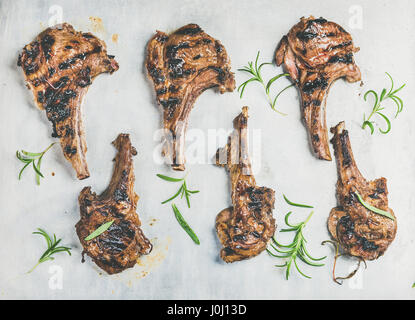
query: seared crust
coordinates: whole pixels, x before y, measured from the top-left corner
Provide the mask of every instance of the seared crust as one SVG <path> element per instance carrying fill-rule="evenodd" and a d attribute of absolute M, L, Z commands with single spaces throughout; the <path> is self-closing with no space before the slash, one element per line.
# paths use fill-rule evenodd
<path fill-rule="evenodd" d="M 89 177 L 89 173 L 86 160 L 86 144 L 85 135 L 82 123 L 81 106 L 83 98 L 94 78 L 101 73 L 111 73 L 118 70 L 118 65 L 113 56 L 107 55 L 105 43 L 90 33 L 77 32 L 71 25 L 65 23 L 47 29 L 38 35 L 34 41 L 24 47 L 18 59 L 18 65 L 22 67 L 27 85 L 33 92 L 36 104 L 40 110 L 45 109 L 48 119 L 52 122 L 53 128 L 52 137 L 59 137 L 65 158 L 70 161 L 77 174 L 78 179 L 84 179 Z"/>
<path fill-rule="evenodd" d="M 234 123 L 235 130 L 228 139 L 228 143 L 224 148 L 218 149 L 216 157 L 216 164 L 226 168 L 230 175 L 231 181 L 231 194 L 233 207 L 222 210 L 217 216 L 216 221 L 216 230 L 220 241 L 223 246 L 220 253 L 220 257 L 226 262 L 232 262 L 250 258 L 257 255 L 266 249 L 267 244 L 269 240 L 273 235 L 276 227 L 272 212 L 274 208 L 275 196 L 275 191 L 269 188 L 263 187 L 258 187 L 252 174 L 251 167 L 247 152 L 247 130 L 248 108 L 244 107 L 241 114 L 235 118 Z"/>
<path fill-rule="evenodd" d="M 218 87 L 220 93 L 234 90 L 235 86 L 234 75 L 231 71 L 230 61 L 223 45 L 207 34 L 196 24 L 189 24 L 180 28 L 170 35 L 159 31 L 155 34 L 148 44 L 146 64 L 148 75 L 153 83 L 157 97 L 157 101 L 163 110 L 163 118 L 165 133 L 165 141 L 163 154 L 175 170 L 185 170 L 184 143 L 189 114 L 197 98 L 204 90 L 214 87 Z"/>
<path fill-rule="evenodd" d="M 275 59 L 278 66 L 282 64 L 300 91 L 301 97 L 301 103 L 302 119 L 306 126 L 313 151 L 317 158 L 331 160 L 329 148 L 325 111 L 327 94 L 332 83 L 338 78 L 345 77 L 348 82 L 355 82 L 361 79 L 360 71 L 354 61 L 353 53 L 360 49 L 353 46 L 351 35 L 335 22 L 330 22 L 322 18 L 316 19 L 312 15 L 308 18 L 303 18 L 289 31 L 288 35 L 282 38 L 277 49 Z"/>
<path fill-rule="evenodd" d="M 120 134 L 113 143 L 119 152 L 115 159 L 115 169 L 110 184 L 106 190 L 99 196 L 92 192 L 90 187 L 84 187 L 79 196 L 81 220 L 75 225 L 78 236 L 86 254 L 91 257 L 98 266 L 110 274 L 118 273 L 135 265 L 139 256 L 149 253 L 153 247 L 140 228 L 141 223 L 136 211 L 138 196 L 134 191 L 134 175 L 132 157 L 136 154 L 136 150 L 131 144 L 128 134 Z M 94 239 L 87 241 L 83 240 L 101 225 L 112 220 L 115 220 L 109 229 Z"/>
<path fill-rule="evenodd" d="M 344 127 L 344 122 L 340 122 L 337 126 L 330 130 L 334 135 L 331 141 L 334 147 L 335 155 L 337 164 L 338 178 L 336 189 L 337 198 L 339 206 L 331 210 L 328 222 L 328 228 L 333 238 L 338 241 L 346 253 L 368 260 L 376 259 L 382 255 L 396 236 L 397 224 L 396 218 L 392 209 L 388 207 L 387 190 L 387 182 L 386 178 L 380 178 L 373 181 L 367 181 L 361 174 L 356 165 L 351 148 L 348 132 Z M 395 217 L 395 221 L 386 217 L 375 213 L 365 208 L 358 199 L 355 193 L 356 191 L 360 194 L 364 201 L 377 208 L 391 213 Z"/>

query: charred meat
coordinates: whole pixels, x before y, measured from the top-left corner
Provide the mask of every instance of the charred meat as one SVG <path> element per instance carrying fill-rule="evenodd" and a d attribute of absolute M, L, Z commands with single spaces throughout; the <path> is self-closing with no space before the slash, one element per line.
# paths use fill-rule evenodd
<path fill-rule="evenodd" d="M 221 93 L 234 90 L 235 86 L 234 74 L 230 70 L 230 61 L 223 45 L 217 40 L 208 35 L 196 24 L 189 24 L 168 35 L 162 32 L 158 31 L 150 41 L 147 48 L 147 54 L 146 65 L 149 77 L 154 85 L 158 103 L 162 107 L 164 128 L 165 132 L 163 154 L 175 170 L 185 170 L 185 148 L 184 144 L 189 115 L 197 98 L 204 90 L 217 86 Z"/>
<path fill-rule="evenodd" d="M 52 122 L 53 128 L 52 137 L 59 137 L 65 158 L 71 163 L 77 174 L 78 179 L 83 179 L 89 177 L 89 173 L 86 160 L 86 144 L 85 135 L 82 123 L 81 106 L 83 98 L 94 78 L 101 73 L 111 73 L 118 70 L 118 65 L 113 56 L 107 55 L 105 43 L 90 33 L 77 32 L 71 25 L 65 23 L 47 29 L 38 35 L 34 41 L 24 47 L 18 59 L 18 66 L 22 67 L 27 85 L 33 92 L 36 104 L 41 110 L 46 110 L 47 117 Z"/>
<path fill-rule="evenodd" d="M 356 165 L 353 155 L 347 130 L 345 130 L 344 122 L 342 122 L 330 130 L 334 135 L 331 141 L 334 147 L 334 152 L 337 164 L 338 178 L 336 190 L 339 206 L 331 210 L 328 222 L 328 228 L 332 236 L 341 246 L 346 253 L 367 260 L 378 259 L 386 250 L 395 237 L 397 226 L 396 221 L 382 215 L 377 214 L 367 209 L 361 203 L 356 195 L 356 191 L 363 198 L 364 202 L 382 210 L 389 212 L 394 216 L 393 210 L 388 207 L 387 190 L 387 182 L 385 178 L 380 178 L 373 181 L 367 181 L 362 175 Z"/>
<path fill-rule="evenodd" d="M 276 62 L 278 66 L 282 64 L 300 91 L 301 97 L 301 107 L 302 119 L 307 129 L 313 152 L 320 159 L 331 160 L 325 114 L 327 93 L 331 85 L 336 79 L 345 77 L 348 82 L 355 82 L 361 79 L 360 71 L 354 61 L 353 53 L 360 49 L 354 47 L 351 36 L 339 25 L 322 18 L 316 19 L 311 15 L 309 18 L 301 18 L 300 22 L 293 26 L 287 35 L 282 38 L 276 52 Z"/>
<path fill-rule="evenodd" d="M 234 123 L 235 130 L 229 137 L 227 145 L 223 148 L 218 149 L 216 156 L 216 164 L 226 168 L 230 175 L 231 183 L 231 189 L 232 207 L 225 209 L 218 214 L 216 220 L 216 230 L 220 241 L 223 246 L 220 253 L 221 258 L 227 263 L 250 258 L 260 254 L 266 247 L 269 240 L 273 235 L 276 227 L 272 212 L 274 208 L 275 196 L 275 191 L 269 188 L 263 187 L 258 187 L 252 174 L 251 166 L 247 151 L 248 149 L 247 131 L 248 107 L 243 107 L 241 114 L 235 118 Z"/>
<path fill-rule="evenodd" d="M 76 231 L 86 254 L 91 257 L 98 266 L 110 274 L 118 273 L 135 265 L 139 256 L 149 253 L 153 247 L 140 228 L 141 223 L 136 211 L 138 196 L 134 191 L 134 175 L 132 158 L 137 152 L 131 144 L 128 134 L 120 134 L 113 143 L 118 151 L 115 160 L 115 169 L 110 183 L 107 189 L 99 196 L 92 192 L 90 187 L 85 187 L 81 192 L 79 198 L 81 220 L 76 225 Z M 84 239 L 103 224 L 115 220 L 107 231 L 89 241 Z"/>

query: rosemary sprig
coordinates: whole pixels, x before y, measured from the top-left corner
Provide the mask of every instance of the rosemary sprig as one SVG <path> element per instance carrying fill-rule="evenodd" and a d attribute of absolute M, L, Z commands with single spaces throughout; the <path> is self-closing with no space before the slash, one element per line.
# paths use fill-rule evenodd
<path fill-rule="evenodd" d="M 395 95 L 407 84 L 404 84 L 397 89 L 394 90 L 394 82 L 390 74 L 386 72 L 386 74 L 389 78 L 391 82 L 391 87 L 388 92 L 384 87 L 379 96 L 374 90 L 368 90 L 364 96 L 364 100 L 366 101 L 368 95 L 371 94 L 375 97 L 374 105 L 372 111 L 367 119 L 365 113 L 363 120 L 362 129 L 366 129 L 366 126 L 370 128 L 372 135 L 374 132 L 374 121 L 370 121 L 373 115 L 377 114 L 382 117 L 385 121 L 387 125 L 386 131 L 379 128 L 379 131 L 383 134 L 387 134 L 391 129 L 391 122 L 389 118 L 385 114 L 379 111 L 385 110 L 380 104 L 387 99 L 394 101 L 397 106 L 397 110 L 395 115 L 395 119 L 401 111 L 402 113 L 403 107 L 403 100 L 399 97 Z"/>
<path fill-rule="evenodd" d="M 167 176 L 161 174 L 157 174 L 158 177 L 166 181 L 171 182 L 182 182 L 182 183 L 178 191 L 171 197 L 160 203 L 164 204 L 177 198 L 180 194 L 181 198 L 185 197 L 188 208 L 190 208 L 190 197 L 192 194 L 199 193 L 199 190 L 189 190 L 186 183 L 186 177 L 188 173 L 187 172 L 183 178 L 175 178 Z M 173 202 L 172 208 L 175 215 L 176 219 L 180 225 L 188 234 L 195 243 L 199 245 L 200 241 L 194 232 L 184 219 L 182 215 L 175 204 Z"/>
<path fill-rule="evenodd" d="M 70 255 L 71 255 L 71 251 L 70 253 L 71 247 L 59 246 L 57 245 L 60 243 L 61 239 L 56 240 L 56 236 L 54 233 L 53 238 L 48 235 L 47 232 L 40 228 L 37 228 L 38 231 L 33 232 L 33 234 L 38 234 L 44 237 L 47 243 L 47 249 L 42 255 L 35 266 L 30 270 L 26 273 L 31 273 L 39 264 L 45 262 L 49 260 L 54 260 L 54 256 L 53 258 L 52 255 L 60 252 L 66 252 Z"/>
<path fill-rule="evenodd" d="M 88 241 L 93 239 L 97 237 L 103 233 L 107 230 L 108 230 L 111 225 L 112 225 L 115 220 L 114 219 L 105 223 L 104 223 L 100 226 L 83 240 Z"/>
<path fill-rule="evenodd" d="M 41 162 L 44 155 L 55 143 L 52 143 L 43 151 L 39 153 L 28 152 L 23 150 L 19 151 L 16 151 L 16 156 L 19 160 L 25 164 L 22 168 L 19 173 L 18 178 L 20 181 L 23 171 L 30 165 L 32 165 L 36 175 L 36 182 L 39 186 L 40 184 L 40 177 L 44 178 L 44 177 L 40 170 Z"/>
<path fill-rule="evenodd" d="M 293 86 L 293 83 L 283 89 L 273 98 L 271 98 L 270 93 L 270 88 L 273 83 L 277 80 L 282 77 L 289 77 L 288 73 L 279 74 L 271 78 L 266 84 L 261 74 L 261 68 L 266 65 L 270 65 L 273 63 L 261 63 L 258 67 L 258 62 L 260 51 L 258 51 L 256 58 L 255 63 L 249 61 L 247 66 L 237 70 L 249 73 L 252 77 L 246 81 L 241 84 L 238 88 L 238 92 L 240 92 L 240 98 L 242 98 L 246 87 L 249 83 L 253 82 L 257 82 L 261 83 L 265 90 L 265 93 L 269 104 L 273 110 L 282 115 L 287 115 L 276 108 L 276 103 L 279 96 L 287 89 Z"/>
<path fill-rule="evenodd" d="M 185 178 L 186 179 L 187 174 L 182 178 L 175 178 L 166 176 L 161 174 L 157 174 L 158 177 L 166 181 L 173 182 L 182 182 L 182 184 L 178 191 L 171 197 L 160 203 L 164 204 L 174 199 L 180 195 L 182 199 L 184 195 L 185 199 L 186 197 L 186 200 L 188 208 L 190 208 L 190 196 L 193 194 L 199 193 L 199 190 L 188 190 Z"/>
<path fill-rule="evenodd" d="M 192 229 L 187 223 L 184 219 L 182 215 L 174 203 L 173 202 L 172 206 L 175 216 L 177 220 L 181 226 L 195 243 L 199 245 L 200 245 L 200 242 L 197 236 Z"/>
<path fill-rule="evenodd" d="M 292 202 L 283 194 L 283 197 L 287 204 L 291 205 L 292 206 L 307 208 L 314 208 L 313 206 L 309 205 L 296 203 Z"/>
<path fill-rule="evenodd" d="M 380 215 L 382 215 L 390 219 L 395 220 L 395 219 L 391 213 L 380 209 L 375 207 L 364 201 L 360 194 L 356 191 L 355 192 L 355 193 L 360 203 L 367 209 L 371 211 Z"/>
<path fill-rule="evenodd" d="M 309 220 L 313 214 L 313 212 L 310 213 L 306 220 L 300 223 L 296 224 L 291 224 L 288 219 L 292 212 L 288 212 L 285 217 L 285 224 L 291 228 L 282 229 L 281 232 L 295 232 L 295 236 L 291 244 L 285 245 L 279 243 L 274 236 L 270 245 L 273 250 L 278 253 L 274 253 L 267 247 L 267 251 L 271 256 L 284 259 L 288 259 L 284 264 L 280 265 L 274 265 L 277 267 L 286 267 L 286 279 L 288 280 L 290 273 L 291 268 L 293 264 L 299 273 L 303 276 L 307 278 L 311 278 L 311 277 L 303 273 L 300 269 L 297 262 L 297 258 L 298 258 L 305 263 L 311 266 L 323 266 L 324 264 L 320 263 L 316 263 L 316 261 L 320 261 L 326 258 L 326 256 L 319 258 L 313 258 L 308 252 L 305 245 L 307 241 L 304 237 L 303 230 Z"/>

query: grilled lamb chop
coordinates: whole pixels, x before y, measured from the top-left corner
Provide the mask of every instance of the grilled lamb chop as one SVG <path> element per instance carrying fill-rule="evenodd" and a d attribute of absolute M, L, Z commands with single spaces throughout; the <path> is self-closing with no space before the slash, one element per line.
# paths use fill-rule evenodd
<path fill-rule="evenodd" d="M 272 212 L 274 208 L 275 196 L 275 191 L 269 188 L 257 186 L 251 170 L 251 166 L 247 152 L 248 148 L 247 131 L 248 107 L 243 107 L 241 114 L 234 119 L 234 131 L 229 137 L 227 145 L 223 148 L 218 149 L 216 156 L 216 164 L 226 168 L 230 175 L 231 183 L 231 194 L 233 206 L 222 211 L 217 215 L 216 222 L 216 229 L 219 239 L 223 246 L 220 253 L 221 258 L 227 263 L 250 258 L 260 254 L 266 247 L 269 239 L 273 236 L 276 227 Z"/>
<path fill-rule="evenodd" d="M 118 273 L 135 265 L 139 256 L 150 252 L 153 247 L 140 228 L 141 223 L 136 212 L 136 207 L 139 196 L 134 192 L 134 175 L 132 157 L 137 154 L 136 150 L 131 144 L 128 134 L 120 134 L 113 143 L 118 151 L 115 160 L 115 169 L 110 183 L 107 189 L 99 196 L 92 192 L 90 187 L 84 187 L 79 196 L 80 211 L 81 219 L 75 226 L 79 238 L 86 254 L 91 257 L 98 266 L 110 274 Z M 103 224 L 115 220 L 107 231 L 89 241 L 84 239 Z"/>
<path fill-rule="evenodd" d="M 90 33 L 76 32 L 71 25 L 65 23 L 47 29 L 38 35 L 34 41 L 24 47 L 18 59 L 18 66 L 22 67 L 28 87 L 32 90 L 37 105 L 41 110 L 45 109 L 48 119 L 52 122 L 53 128 L 52 137 L 59 137 L 65 158 L 70 161 L 77 174 L 78 179 L 84 179 L 89 177 L 89 173 L 86 160 L 86 144 L 85 135 L 82 123 L 81 108 L 82 100 L 94 78 L 101 73 L 111 73 L 118 70 L 118 65 L 113 56 L 107 55 L 105 43 Z"/>
<path fill-rule="evenodd" d="M 356 165 L 351 148 L 348 132 L 345 128 L 344 122 L 340 122 L 340 123 L 330 131 L 335 134 L 331 141 L 334 147 L 334 152 L 337 164 L 338 174 L 338 178 L 336 190 L 339 206 L 331 210 L 328 222 L 328 228 L 333 238 L 338 241 L 341 246 L 346 253 L 367 260 L 373 260 L 383 255 L 390 243 L 394 240 L 397 228 L 396 218 L 393 220 L 387 217 L 375 213 L 365 208 L 360 202 L 355 193 L 357 191 L 365 202 L 382 210 L 389 212 L 395 217 L 393 210 L 388 207 L 387 190 L 386 179 L 382 177 L 373 181 L 367 181 L 361 174 Z"/>
<path fill-rule="evenodd" d="M 197 98 L 204 90 L 217 86 L 221 93 L 234 90 L 235 86 L 234 74 L 230 70 L 230 61 L 223 45 L 217 40 L 208 35 L 196 24 L 189 24 L 168 35 L 158 30 L 148 44 L 146 65 L 149 77 L 154 85 L 159 105 L 162 106 L 165 136 L 162 155 L 166 157 L 174 170 L 185 170 L 185 134 L 190 113 Z"/>
<path fill-rule="evenodd" d="M 322 18 L 316 19 L 311 15 L 309 18 L 301 18 L 300 22 L 293 26 L 287 35 L 282 38 L 276 52 L 276 62 L 278 66 L 284 63 L 284 69 L 288 72 L 301 93 L 301 107 L 302 119 L 306 126 L 314 155 L 320 159 L 331 160 L 325 114 L 327 93 L 332 83 L 338 78 L 345 77 L 348 82 L 355 82 L 361 79 L 360 71 L 354 61 L 353 54 L 360 49 L 353 46 L 351 35 L 335 22 L 330 22 Z"/>

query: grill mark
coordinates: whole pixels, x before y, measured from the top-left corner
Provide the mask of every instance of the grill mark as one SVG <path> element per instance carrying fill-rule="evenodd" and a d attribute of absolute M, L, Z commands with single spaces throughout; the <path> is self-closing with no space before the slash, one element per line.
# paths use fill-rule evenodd
<path fill-rule="evenodd" d="M 327 22 L 327 20 L 321 17 L 320 18 L 309 20 L 307 22 L 307 27 L 310 27 L 312 23 L 321 24 L 319 25 L 323 24 Z"/>
<path fill-rule="evenodd" d="M 65 136 L 68 137 L 73 137 L 74 135 L 74 130 L 70 127 L 67 125 L 65 127 Z"/>
<path fill-rule="evenodd" d="M 155 39 L 159 42 L 162 43 L 164 43 L 168 40 L 168 36 L 164 35 L 158 34 Z"/>
<path fill-rule="evenodd" d="M 352 44 L 352 41 L 346 41 L 348 42 L 344 42 L 332 47 L 331 46 L 331 50 L 342 48 L 348 46 Z"/>
<path fill-rule="evenodd" d="M 363 237 L 359 237 L 358 242 L 362 245 L 362 249 L 365 251 L 375 251 L 380 247 L 373 242 L 368 240 L 367 238 Z"/>
<path fill-rule="evenodd" d="M 35 79 L 34 80 L 33 78 L 32 83 L 34 87 L 38 87 L 40 84 L 41 83 L 39 79 L 37 78 Z"/>
<path fill-rule="evenodd" d="M 308 81 L 303 85 L 302 90 L 304 93 L 309 94 L 310 94 L 319 88 L 324 89 L 326 89 L 328 85 L 328 83 L 327 79 L 321 76 L 312 81 Z"/>
<path fill-rule="evenodd" d="M 247 240 L 245 235 L 244 234 L 241 234 L 233 236 L 232 240 L 235 242 L 245 242 Z"/>
<path fill-rule="evenodd" d="M 183 42 L 176 45 L 170 45 L 166 47 L 166 56 L 168 59 L 175 58 L 178 51 L 177 50 L 190 48 L 190 46 L 188 42 Z"/>
<path fill-rule="evenodd" d="M 51 49 L 55 41 L 54 37 L 48 34 L 46 34 L 41 40 L 41 46 L 46 60 L 49 60 L 51 56 Z"/>
<path fill-rule="evenodd" d="M 48 68 L 49 78 L 53 76 L 55 73 L 56 71 L 57 70 L 52 67 L 50 67 Z"/>
<path fill-rule="evenodd" d="M 343 166 L 348 166 L 352 163 L 352 159 L 351 155 L 349 151 L 348 144 L 348 138 L 349 138 L 347 129 L 346 131 L 345 129 L 340 135 L 340 145 L 343 159 L 342 162 Z"/>
<path fill-rule="evenodd" d="M 380 199 L 380 198 L 377 192 L 375 192 L 369 195 L 369 197 L 373 199 Z"/>
<path fill-rule="evenodd" d="M 159 101 L 166 113 L 166 117 L 167 119 L 171 119 L 173 116 L 176 109 L 176 106 L 182 101 L 178 98 L 170 98 L 166 100 L 159 100 Z"/>
<path fill-rule="evenodd" d="M 354 236 L 356 239 L 356 244 L 362 246 L 363 251 L 376 251 L 379 247 L 378 245 L 364 237 L 360 236 L 359 235 L 355 233 L 354 227 L 354 223 L 349 215 L 344 215 L 346 216 L 341 217 L 339 221 L 339 225 L 343 227 L 344 227 L 344 236 L 345 236 L 347 240 L 351 240 Z"/>
<path fill-rule="evenodd" d="M 195 35 L 203 31 L 202 30 L 199 26 L 193 26 L 191 27 L 183 28 L 176 31 L 175 34 L 182 35 Z"/>
<path fill-rule="evenodd" d="M 225 256 L 229 256 L 235 254 L 235 251 L 228 247 L 225 247 L 222 249 Z"/>
<path fill-rule="evenodd" d="M 346 216 L 341 217 L 338 223 L 341 226 L 345 229 L 344 232 L 345 235 L 347 240 L 350 240 L 353 236 L 355 232 L 354 231 L 354 223 L 349 215 L 344 215 Z"/>
<path fill-rule="evenodd" d="M 302 41 L 306 42 L 313 38 L 317 37 L 318 34 L 313 32 L 308 31 L 304 30 L 306 31 L 297 32 L 296 37 Z"/>
<path fill-rule="evenodd" d="M 252 231 L 251 233 L 255 238 L 259 238 L 262 236 L 256 231 Z"/>
<path fill-rule="evenodd" d="M 113 196 L 115 201 L 117 202 L 124 201 L 129 201 L 129 198 L 124 185 L 124 187 L 117 188 L 114 192 Z"/>
<path fill-rule="evenodd" d="M 68 146 L 65 146 L 64 151 L 66 155 L 71 156 L 77 153 L 77 151 L 76 147 L 72 148 L 70 145 L 66 145 Z"/>
<path fill-rule="evenodd" d="M 185 63 L 185 62 L 183 59 L 179 58 L 170 58 L 168 61 L 168 68 L 171 70 L 169 74 L 172 78 L 176 78 L 183 77 L 187 72 L 183 67 Z"/>
<path fill-rule="evenodd" d="M 218 75 L 217 74 L 217 78 L 220 83 L 224 83 L 226 78 L 226 74 L 224 70 L 222 68 L 213 66 L 209 66 L 208 69 L 210 69 L 216 71 Z"/>
<path fill-rule="evenodd" d="M 91 84 L 92 82 L 92 80 L 90 74 L 91 69 L 87 66 L 84 70 L 83 68 L 79 73 L 79 76 L 77 80 L 77 84 L 82 88 L 87 86 Z"/>
<path fill-rule="evenodd" d="M 177 93 L 179 91 L 180 87 L 177 87 L 173 85 L 170 85 L 170 87 L 168 89 L 169 92 L 173 93 Z"/>
<path fill-rule="evenodd" d="M 159 84 L 165 81 L 165 78 L 163 74 L 162 70 L 149 63 L 148 62 L 147 68 L 149 72 L 149 74 L 152 78 L 155 84 Z"/>
<path fill-rule="evenodd" d="M 353 63 L 353 55 L 352 53 L 348 53 L 344 55 L 336 55 L 331 57 L 328 62 L 331 63 L 342 63 L 349 64 Z"/>
<path fill-rule="evenodd" d="M 95 38 L 94 37 L 92 34 L 88 33 L 83 33 L 82 36 L 87 39 Z"/>
<path fill-rule="evenodd" d="M 167 92 L 167 88 L 165 87 L 162 88 L 157 90 L 156 93 L 158 95 L 162 95 L 166 93 Z"/>
<path fill-rule="evenodd" d="M 223 46 L 217 41 L 215 41 L 215 49 L 217 53 L 221 53 L 223 50 Z"/>

